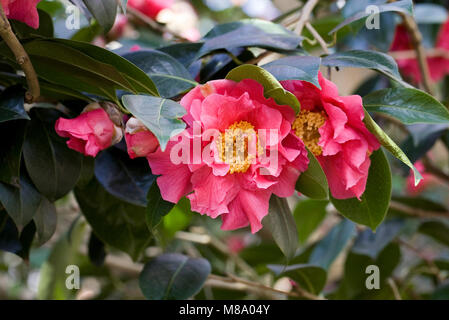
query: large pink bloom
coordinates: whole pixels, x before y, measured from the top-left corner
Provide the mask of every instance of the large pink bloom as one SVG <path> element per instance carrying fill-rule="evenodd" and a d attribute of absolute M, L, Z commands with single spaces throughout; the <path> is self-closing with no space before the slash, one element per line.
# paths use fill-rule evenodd
<path fill-rule="evenodd" d="M 449 74 L 449 59 L 442 57 L 428 57 L 427 61 L 431 78 L 433 81 L 437 82 L 443 78 L 447 74 Z M 396 29 L 395 36 L 390 51 L 402 51 L 413 50 L 413 46 L 411 38 L 407 30 L 403 25 L 399 25 Z M 418 62 L 416 58 L 411 58 L 407 59 L 398 59 L 397 62 L 402 72 L 405 76 L 410 77 L 413 81 L 417 83 L 421 82 L 422 78 Z M 449 19 L 440 29 L 436 42 L 435 48 L 444 51 L 449 55 Z"/>
<path fill-rule="evenodd" d="M 27 24 L 31 27 L 35 29 L 39 28 L 39 17 L 38 12 L 36 8 L 37 5 L 40 0 L 0 0 L 3 7 L 6 15 L 9 19 L 13 19 L 21 21 Z"/>
<path fill-rule="evenodd" d="M 165 152 L 160 149 L 147 157 L 153 173 L 161 176 L 157 180 L 163 199 L 175 203 L 185 195 L 190 199 L 192 210 L 215 218 L 220 216 L 223 222 L 222 229 L 231 230 L 250 225 L 253 234 L 262 228 L 261 220 L 268 214 L 269 200 L 272 194 L 282 197 L 293 196 L 295 184 L 299 176 L 308 166 L 307 152 L 302 141 L 291 132 L 291 124 L 295 118 L 295 113 L 290 107 L 276 104 L 273 99 L 266 99 L 263 94 L 263 86 L 253 80 L 244 80 L 238 83 L 228 80 L 217 80 L 195 88 L 180 101 L 187 111 L 184 120 L 187 124 L 187 129 L 177 138 L 182 138 L 181 142 L 170 141 Z M 245 157 L 236 162 L 236 153 L 230 157 L 223 158 L 223 150 L 237 150 L 236 142 L 230 136 L 254 132 L 253 138 L 244 141 Z M 268 156 L 278 155 L 277 165 L 258 156 L 254 161 L 249 161 L 250 145 Z M 179 154 L 179 149 L 184 146 L 186 151 L 193 150 L 188 157 L 189 164 L 171 161 L 171 153 Z M 212 158 L 202 157 L 195 152 L 195 143 L 199 143 L 199 150 Z M 215 130 L 219 134 L 214 138 L 206 137 L 208 131 Z M 260 129 L 271 130 L 265 137 Z M 200 126 L 199 133 L 196 126 Z"/>
<path fill-rule="evenodd" d="M 56 122 L 55 129 L 58 135 L 62 137 L 70 138 L 67 142 L 68 147 L 86 155 L 94 157 L 98 154 L 98 152 L 109 147 L 114 143 L 118 142 L 122 137 L 121 129 L 114 125 L 105 110 L 101 108 L 96 108 L 96 109 L 84 112 L 76 118 L 72 119 L 59 118 Z"/>
<path fill-rule="evenodd" d="M 332 195 L 338 199 L 343 199 L 356 197 L 360 199 L 365 189 L 370 163 L 370 154 L 381 146 L 372 133 L 368 131 L 363 122 L 364 114 L 361 97 L 357 95 L 347 96 L 339 96 L 338 89 L 335 84 L 325 78 L 319 72 L 319 82 L 321 90 L 311 83 L 303 81 L 283 81 L 282 85 L 296 96 L 301 104 L 301 111 L 292 126 L 294 131 L 304 142 L 309 149 L 318 159 L 327 177 Z"/>
<path fill-rule="evenodd" d="M 128 3 L 129 6 L 141 12 L 149 17 L 153 19 L 155 19 L 161 10 L 171 7 L 174 2 L 173 0 L 129 0 Z"/>

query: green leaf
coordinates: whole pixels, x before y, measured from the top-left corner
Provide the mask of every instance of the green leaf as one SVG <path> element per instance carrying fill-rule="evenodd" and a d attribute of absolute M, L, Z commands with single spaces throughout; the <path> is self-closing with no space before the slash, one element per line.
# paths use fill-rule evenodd
<path fill-rule="evenodd" d="M 197 59 L 216 50 L 224 49 L 227 50 L 240 47 L 259 47 L 277 51 L 289 51 L 296 50 L 300 43 L 302 38 L 291 31 L 280 25 L 267 21 L 256 19 L 246 19 L 238 21 L 227 23 L 215 26 L 204 38 L 204 44 L 197 56 Z"/>
<path fill-rule="evenodd" d="M 412 163 L 407 156 L 397 145 L 377 124 L 372 118 L 369 113 L 365 111 L 365 115 L 364 122 L 369 131 L 374 134 L 381 144 L 394 156 L 405 164 L 412 169 L 414 173 L 415 187 L 423 178 L 422 176 Z"/>
<path fill-rule="evenodd" d="M 406 124 L 425 123 L 439 124 L 440 123 L 449 124 L 449 113 L 445 106 L 430 95 L 420 90 L 405 88 L 389 88 L 370 93 L 363 98 L 363 105 L 368 112 L 377 112 L 386 114 L 396 118 Z"/>
<path fill-rule="evenodd" d="M 315 230 L 320 224 L 326 216 L 326 208 L 329 202 L 328 200 L 322 200 L 306 199 L 304 200 L 300 200 L 295 208 L 293 213 L 296 223 L 300 243 L 305 243 L 309 237 Z"/>
<path fill-rule="evenodd" d="M 404 81 L 403 81 L 398 69 L 397 63 L 395 61 L 391 56 L 381 52 L 365 50 L 351 50 L 346 52 L 334 53 L 322 59 L 322 65 L 333 67 L 365 68 L 374 70 L 384 75 L 397 82 L 403 86 L 409 88 L 414 88 Z"/>
<path fill-rule="evenodd" d="M 421 224 L 418 230 L 421 233 L 431 237 L 441 243 L 447 246 L 449 246 L 449 227 L 446 223 L 437 221 L 428 221 Z"/>
<path fill-rule="evenodd" d="M 309 260 L 309 264 L 319 266 L 326 270 L 330 267 L 333 262 L 339 255 L 346 246 L 351 239 L 355 236 L 356 233 L 355 224 L 346 219 L 331 229 L 331 231 L 321 240 L 316 244 L 310 256 Z"/>
<path fill-rule="evenodd" d="M 130 159 L 128 153 L 117 148 L 113 147 L 103 151 L 98 155 L 95 161 L 95 175 L 99 182 L 109 193 L 122 200 L 143 207 L 147 207 L 147 194 L 150 187 L 154 183 L 156 178 L 152 173 L 147 160 L 143 158 Z"/>
<path fill-rule="evenodd" d="M 354 222 L 365 225 L 375 230 L 385 217 L 391 197 L 392 184 L 390 167 L 383 151 L 380 148 L 371 155 L 371 162 L 365 191 L 359 200 L 356 198 L 342 200 L 331 197 L 331 201 L 337 210 L 343 215 Z"/>
<path fill-rule="evenodd" d="M 19 86 L 15 86 L 5 89 L 0 95 L 0 123 L 7 121 L 22 119 L 30 120 L 28 115 L 24 108 L 24 97 L 25 91 Z"/>
<path fill-rule="evenodd" d="M 153 183 L 148 192 L 147 198 L 148 202 L 146 210 L 146 222 L 148 227 L 151 232 L 159 225 L 163 217 L 167 215 L 173 208 L 176 204 L 163 200 L 157 183 Z"/>
<path fill-rule="evenodd" d="M 290 278 L 296 282 L 300 287 L 313 294 L 319 294 L 322 290 L 326 282 L 327 276 L 326 271 L 322 268 L 317 266 L 306 264 L 298 264 L 285 267 L 281 265 L 268 265 L 268 268 L 274 272 L 278 276 L 286 276 Z"/>
<path fill-rule="evenodd" d="M 13 220 L 20 232 L 33 218 L 39 208 L 42 197 L 34 187 L 26 176 L 22 175 L 20 179 L 20 187 L 16 187 L 2 183 L 0 183 L 0 202 L 6 210 L 8 214 Z"/>
<path fill-rule="evenodd" d="M 150 78 L 140 69 L 132 63 L 128 61 L 124 58 L 106 49 L 84 42 L 61 39 L 51 39 L 47 41 L 55 41 L 77 50 L 84 54 L 85 54 L 96 60 L 110 65 L 120 72 L 123 77 L 131 84 L 138 93 L 147 94 L 155 96 L 159 96 L 156 86 Z"/>
<path fill-rule="evenodd" d="M 294 218 L 288 206 L 287 200 L 284 198 L 280 198 L 274 195 L 272 195 L 270 199 L 269 212 L 267 216 L 263 219 L 263 224 L 271 233 L 276 243 L 288 260 L 294 257 L 298 243 L 298 235 Z"/>
<path fill-rule="evenodd" d="M 77 265 L 77 253 L 83 241 L 83 237 L 86 226 L 86 223 L 77 219 L 74 223 L 70 233 L 70 236 L 66 233 L 55 243 L 48 259 L 42 266 L 40 270 L 40 275 L 37 296 L 38 299 L 54 299 L 61 300 L 72 299 L 75 297 L 76 291 L 67 288 L 66 283 L 68 275 L 66 272 L 68 265 Z"/>
<path fill-rule="evenodd" d="M 19 181 L 23 142 L 25 135 L 26 126 L 28 122 L 23 120 L 18 121 L 10 121 L 0 125 L 0 136 L 4 137 L 8 137 L 8 139 L 3 139 L 0 143 L 0 181 L 16 186 L 19 186 Z"/>
<path fill-rule="evenodd" d="M 413 17 L 413 2 L 410 0 L 403 0 L 389 3 L 385 0 L 383 4 L 375 3 L 378 9 L 379 9 L 379 13 L 388 12 L 398 12 L 407 14 Z M 366 18 L 371 15 L 371 12 L 368 12 L 365 10 L 358 12 L 346 19 L 332 30 L 328 33 L 330 34 L 334 33 L 345 26 L 362 19 Z M 346 6 L 350 5 L 347 2 Z"/>
<path fill-rule="evenodd" d="M 297 98 L 291 93 L 285 90 L 282 86 L 276 79 L 276 78 L 267 71 L 260 67 L 253 65 L 242 65 L 232 70 L 227 74 L 226 79 L 235 81 L 239 82 L 245 79 L 252 79 L 260 83 L 264 88 L 264 93 L 265 97 L 269 98 L 273 98 L 278 104 L 283 105 L 287 105 L 291 107 L 297 114 L 300 109 L 300 104 Z"/>
<path fill-rule="evenodd" d="M 115 21 L 117 13 L 117 7 L 118 5 L 117 0 L 82 0 L 90 12 L 98 22 L 104 29 L 105 33 L 111 29 Z"/>
<path fill-rule="evenodd" d="M 38 207 L 34 215 L 33 220 L 36 227 L 37 241 L 37 245 L 41 245 L 47 242 L 52 237 L 56 230 L 57 222 L 57 217 L 55 205 L 42 196 Z"/>
<path fill-rule="evenodd" d="M 39 26 L 37 30 L 20 21 L 16 20 L 10 20 L 11 25 L 13 29 L 16 34 L 20 39 L 24 39 L 36 37 L 53 37 L 54 33 L 53 23 L 52 18 L 48 13 L 38 8 L 39 22 Z"/>
<path fill-rule="evenodd" d="M 138 259 L 151 240 L 151 236 L 145 222 L 145 208 L 127 203 L 120 200 L 111 195 L 94 179 L 84 188 L 75 188 L 75 192 L 76 198 L 84 215 L 99 239 L 108 244 L 129 254 L 134 260 Z"/>
<path fill-rule="evenodd" d="M 181 105 L 171 100 L 148 96 L 140 95 L 126 95 L 122 97 L 123 105 L 137 118 L 142 121 L 147 128 L 156 136 L 160 144 L 162 151 L 164 151 L 170 138 L 175 136 L 180 133 L 185 129 L 186 125 L 180 118 L 185 115 L 186 111 Z"/>
<path fill-rule="evenodd" d="M 308 152 L 309 164 L 307 169 L 305 172 L 301 173 L 296 183 L 295 189 L 309 198 L 321 200 L 329 198 L 329 188 L 328 184 L 327 179 L 318 161 L 314 155 L 309 151 Z"/>
<path fill-rule="evenodd" d="M 266 70 L 272 74 L 278 81 L 289 80 L 301 80 L 309 82 L 320 88 L 318 81 L 318 73 L 321 61 L 321 59 L 317 57 L 311 56 L 291 56 L 276 60 L 262 66 Z"/>
<path fill-rule="evenodd" d="M 387 221 L 379 226 L 375 233 L 368 229 L 365 230 L 358 235 L 356 239 L 353 247 L 352 252 L 359 254 L 368 256 L 375 260 L 386 246 L 397 236 L 404 226 L 404 221 L 397 219 L 394 219 Z"/>
<path fill-rule="evenodd" d="M 61 114 L 53 110 L 45 109 L 32 111 L 33 119 L 29 125 L 24 143 L 23 152 L 26 167 L 31 179 L 38 190 L 50 200 L 53 201 L 59 199 L 73 189 L 80 175 L 82 164 L 82 154 L 68 148 L 65 139 L 58 137 L 54 129 L 54 120 Z"/>
<path fill-rule="evenodd" d="M 188 70 L 179 62 L 168 54 L 155 50 L 140 50 L 140 51 L 128 53 L 122 56 L 133 63 L 146 73 L 154 82 L 156 85 L 158 90 L 162 97 L 169 98 L 176 96 L 199 84 L 193 80 Z"/>
<path fill-rule="evenodd" d="M 145 265 L 139 278 L 140 287 L 145 297 L 150 300 L 185 300 L 193 296 L 199 292 L 211 271 L 211 267 L 208 261 L 202 258 L 196 259 L 179 254 L 172 253 L 159 256 L 147 263 Z"/>

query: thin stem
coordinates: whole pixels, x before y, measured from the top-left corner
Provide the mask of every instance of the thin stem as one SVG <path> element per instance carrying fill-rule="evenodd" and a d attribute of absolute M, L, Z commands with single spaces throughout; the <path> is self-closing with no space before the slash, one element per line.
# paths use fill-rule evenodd
<path fill-rule="evenodd" d="M 390 203 L 390 208 L 396 210 L 401 211 L 401 212 L 409 215 L 418 217 L 423 218 L 449 218 L 449 212 L 431 211 L 424 210 L 419 208 L 411 207 L 408 206 L 393 200 Z"/>
<path fill-rule="evenodd" d="M 327 55 L 330 53 L 328 47 L 326 43 L 319 33 L 317 31 L 312 25 L 312 24 L 308 22 L 307 21 L 305 25 L 315 39 L 320 45 L 326 55 Z"/>
<path fill-rule="evenodd" d="M 416 52 L 417 57 L 420 70 L 422 76 L 422 80 L 424 88 L 428 93 L 432 94 L 432 89 L 431 85 L 429 67 L 427 61 L 426 52 L 422 44 L 422 39 L 423 39 L 422 35 L 414 18 L 407 15 L 403 13 L 399 13 L 409 34 L 410 34 L 412 39 L 412 43 Z"/>
<path fill-rule="evenodd" d="M 34 68 L 28 55 L 23 47 L 15 35 L 7 18 L 2 5 L 0 1 L 0 35 L 13 53 L 17 62 L 22 69 L 26 77 L 28 88 L 28 90 L 25 95 L 25 100 L 27 103 L 31 103 L 35 101 L 39 98 L 40 94 L 40 88 L 38 78 Z"/>
<path fill-rule="evenodd" d="M 442 181 L 448 184 L 449 184 L 449 175 L 444 172 L 433 164 L 427 156 L 426 156 L 424 157 L 423 157 L 422 161 L 424 165 L 425 169 L 426 172 L 431 174 L 433 175 Z"/>
<path fill-rule="evenodd" d="M 308 0 L 306 4 L 304 6 L 300 16 L 299 20 L 295 29 L 295 33 L 299 35 L 301 35 L 302 32 L 305 25 L 308 21 L 313 10 L 318 3 L 318 0 Z"/>

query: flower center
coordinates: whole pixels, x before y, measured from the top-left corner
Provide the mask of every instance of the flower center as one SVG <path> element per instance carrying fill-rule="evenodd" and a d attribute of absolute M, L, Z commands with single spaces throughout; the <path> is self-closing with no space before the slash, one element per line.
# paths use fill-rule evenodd
<path fill-rule="evenodd" d="M 325 123 L 326 117 L 324 112 L 312 112 L 308 110 L 301 110 L 299 114 L 295 120 L 292 125 L 292 129 L 295 130 L 295 134 L 302 140 L 307 148 L 316 156 L 321 156 L 322 150 L 318 143 L 320 136 L 318 129 Z"/>
<path fill-rule="evenodd" d="M 230 165 L 230 174 L 237 173 L 242 173 L 246 172 L 257 155 L 257 151 L 261 152 L 260 144 L 258 140 L 258 136 L 252 125 L 246 121 L 234 122 L 225 132 L 220 134 L 217 145 L 220 158 L 222 161 Z"/>

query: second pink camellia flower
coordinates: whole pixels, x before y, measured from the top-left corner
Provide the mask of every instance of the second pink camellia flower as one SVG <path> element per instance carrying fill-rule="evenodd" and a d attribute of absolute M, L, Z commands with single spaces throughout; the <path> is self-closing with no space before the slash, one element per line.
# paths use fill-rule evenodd
<path fill-rule="evenodd" d="M 71 119 L 60 118 L 56 121 L 55 128 L 56 131 L 59 136 L 69 138 L 67 142 L 68 147 L 86 155 L 94 157 L 102 150 L 107 148 L 121 140 L 123 136 L 122 129 L 114 124 L 105 110 L 101 108 L 99 103 L 92 103 L 86 107 L 82 113 L 78 117 Z"/>
<path fill-rule="evenodd" d="M 373 134 L 369 132 L 363 122 L 364 116 L 364 111 L 361 97 L 357 95 L 347 96 L 339 96 L 338 89 L 335 84 L 325 78 L 319 72 L 319 82 L 321 89 L 308 82 L 292 80 L 281 82 L 285 89 L 295 94 L 301 104 L 301 111 L 293 124 L 293 131 L 300 137 L 311 152 L 317 157 L 327 177 L 332 196 L 338 199 L 344 199 L 356 197 L 360 199 L 365 190 L 370 164 L 370 154 L 381 146 Z"/>
<path fill-rule="evenodd" d="M 165 151 L 159 149 L 147 157 L 153 173 L 160 176 L 157 181 L 162 197 L 167 201 L 177 203 L 181 197 L 186 196 L 190 199 L 192 210 L 213 218 L 222 217 L 222 230 L 232 230 L 250 225 L 253 234 L 262 228 L 261 220 L 268 214 L 269 200 L 273 194 L 283 198 L 294 194 L 295 184 L 301 172 L 305 171 L 308 165 L 307 151 L 302 141 L 291 132 L 291 125 L 295 118 L 295 112 L 288 106 L 279 105 L 272 99 L 265 99 L 263 86 L 256 81 L 247 79 L 238 83 L 228 80 L 215 80 L 191 90 L 181 101 L 187 112 L 183 119 L 188 127 L 179 137 L 184 139 L 180 142 L 170 141 Z M 180 163 L 174 161 L 173 156 L 178 156 L 179 148 L 186 144 L 190 159 L 201 156 L 196 162 Z M 277 163 L 264 162 L 259 157 L 255 158 L 250 151 L 252 147 L 260 153 L 267 155 L 277 155 Z M 199 143 L 200 154 L 192 154 L 188 151 L 195 148 L 195 143 Z M 217 131 L 215 138 L 206 137 L 208 131 Z M 259 133 L 267 131 L 268 138 Z M 213 156 L 210 158 L 202 158 L 203 154 Z M 197 125 L 201 129 L 198 134 Z"/>

